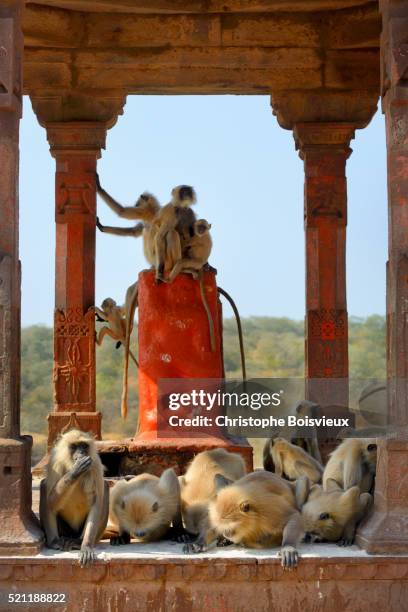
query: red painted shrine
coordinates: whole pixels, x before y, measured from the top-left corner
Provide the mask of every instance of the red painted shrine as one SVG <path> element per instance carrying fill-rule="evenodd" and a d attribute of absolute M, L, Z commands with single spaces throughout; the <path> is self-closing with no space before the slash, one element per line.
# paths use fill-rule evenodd
<path fill-rule="evenodd" d="M 22 94 L 26 93 L 47 136 L 56 165 L 55 189 L 56 261 L 54 332 L 54 404 L 49 416 L 49 447 L 67 424 L 73 422 L 101 438 L 101 418 L 95 399 L 95 279 L 96 167 L 105 145 L 106 133 L 123 111 L 127 94 L 270 94 L 273 112 L 282 127 L 292 131 L 305 171 L 304 203 L 306 280 L 305 347 L 307 397 L 319 401 L 321 390 L 313 380 L 335 381 L 341 401 L 348 402 L 348 330 L 346 284 L 347 183 L 346 166 L 355 132 L 366 127 L 375 112 L 379 98 L 386 118 L 388 178 L 389 252 L 387 267 L 387 340 L 388 412 L 394 423 L 408 425 L 408 337 L 406 332 L 408 288 L 408 0 L 184 0 L 1 0 L 0 5 L 0 524 L 0 587 L 49 589 L 63 580 L 75 603 L 79 585 L 88 598 L 84 610 L 130 610 L 128 602 L 139 596 L 141 609 L 210 610 L 237 610 L 243 601 L 259 602 L 259 609 L 308 609 L 318 601 L 318 610 L 403 610 L 408 594 L 408 442 L 404 437 L 380 442 L 374 510 L 357 535 L 359 545 L 377 558 L 361 553 L 305 558 L 298 572 L 283 576 L 275 557 L 184 561 L 114 559 L 79 574 L 70 560 L 53 561 L 37 555 L 43 539 L 31 509 L 30 438 L 20 434 L 20 269 L 18 243 L 18 206 L 19 128 Z M 142 276 L 140 324 L 141 431 L 127 451 L 162 458 L 165 465 L 171 452 L 191 454 L 218 440 L 177 448 L 173 441 L 158 441 L 154 430 L 156 376 L 184 374 L 174 331 L 161 323 L 159 313 L 149 319 L 148 308 L 164 308 L 168 287 L 149 289 L 149 275 Z M 211 307 L 216 324 L 217 352 L 210 357 L 205 375 L 222 373 L 221 321 L 214 279 L 208 277 Z M 150 330 L 158 326 L 175 348 L 168 362 L 160 345 L 151 353 Z M 191 356 L 205 339 L 198 330 L 189 340 Z M 239 449 L 250 463 L 250 447 Z M 201 311 L 199 329 L 207 329 Z"/>

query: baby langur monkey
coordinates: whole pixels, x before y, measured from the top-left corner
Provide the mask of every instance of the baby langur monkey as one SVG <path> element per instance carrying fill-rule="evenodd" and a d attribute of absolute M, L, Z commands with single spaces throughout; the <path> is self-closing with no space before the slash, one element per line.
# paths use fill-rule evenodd
<path fill-rule="evenodd" d="M 375 439 L 365 438 L 352 438 L 344 440 L 332 453 L 323 473 L 323 489 L 327 490 L 328 482 L 333 479 L 342 489 L 346 490 L 356 485 L 358 486 L 361 492 L 371 492 L 373 487 L 374 480 L 376 472 L 377 456 L 377 446 Z"/>
<path fill-rule="evenodd" d="M 346 546 L 353 544 L 357 525 L 372 506 L 372 496 L 366 492 L 362 494 L 358 486 L 353 486 L 345 491 L 333 480 L 328 479 L 324 490 L 320 485 L 314 485 L 311 489 L 307 500 L 302 509 L 302 516 L 305 534 L 304 542 L 321 542 L 325 541 L 334 542 Z"/>
<path fill-rule="evenodd" d="M 154 223 L 156 227 L 155 243 L 156 263 L 156 282 L 166 281 L 166 276 L 173 270 L 175 263 L 180 260 L 187 242 L 194 236 L 194 225 L 196 218 L 191 206 L 196 203 L 196 194 L 193 188 L 187 185 L 181 185 L 173 188 L 171 201 L 161 209 L 155 218 Z"/>
<path fill-rule="evenodd" d="M 193 236 L 189 238 L 183 250 L 182 258 L 176 262 L 168 278 L 168 282 L 172 282 L 180 272 L 184 272 L 191 273 L 195 279 L 208 261 L 212 247 L 212 240 L 209 232 L 211 226 L 206 219 L 199 219 L 193 223 L 194 232 Z"/>
<path fill-rule="evenodd" d="M 297 544 L 303 535 L 303 526 L 299 506 L 299 499 L 303 498 L 302 490 L 306 478 L 297 481 L 296 485 L 285 480 L 274 474 L 262 470 L 258 470 L 234 482 L 220 489 L 215 499 L 209 505 L 209 515 L 211 528 L 207 534 L 207 547 L 216 535 L 221 535 L 235 543 L 251 548 L 261 548 L 281 545 L 280 553 L 282 566 L 287 570 L 297 566 L 298 560 Z M 223 483 L 218 484 L 222 487 Z"/>
<path fill-rule="evenodd" d="M 125 228 L 107 226 L 103 226 L 97 217 L 97 226 L 102 232 L 116 235 L 137 237 L 143 234 L 143 240 L 144 254 L 149 264 L 154 267 L 156 261 L 154 247 L 154 239 L 156 231 L 156 226 L 152 223 L 159 212 L 161 207 L 157 199 L 151 194 L 147 192 L 141 194 L 134 206 L 122 206 L 101 187 L 98 175 L 96 173 L 96 182 L 97 192 L 104 201 L 119 217 L 131 220 L 139 220 L 143 221 L 143 225 L 139 223 L 133 227 Z"/>
<path fill-rule="evenodd" d="M 108 531 L 110 535 L 110 542 L 112 545 L 129 544 L 132 537 L 142 542 L 157 541 L 169 531 L 171 524 L 176 532 L 181 532 L 183 528 L 180 510 L 180 486 L 174 470 L 170 468 L 164 471 L 160 477 L 145 473 L 128 480 L 121 480 L 115 484 L 111 490 Z"/>
<path fill-rule="evenodd" d="M 95 558 L 94 547 L 100 540 L 107 523 L 109 507 L 109 488 L 103 477 L 103 467 L 96 450 L 92 435 L 73 429 L 62 435 L 52 450 L 47 470 L 47 474 L 40 487 L 40 520 L 46 536 L 47 547 L 58 550 L 69 550 L 80 549 L 80 565 L 84 566 L 91 563 Z"/>
<path fill-rule="evenodd" d="M 99 331 L 96 336 L 96 343 L 101 347 L 104 337 L 107 335 L 117 341 L 116 348 L 118 348 L 122 344 L 126 347 L 126 313 L 125 308 L 118 306 L 115 300 L 111 298 L 107 298 L 101 303 L 101 308 L 95 306 L 95 313 L 101 320 L 106 322 L 110 325 L 104 325 Z M 137 360 L 129 348 L 129 355 L 138 367 Z"/>
<path fill-rule="evenodd" d="M 208 504 L 216 495 L 217 489 L 216 476 L 226 478 L 231 482 L 239 479 L 244 476 L 246 472 L 245 463 L 239 454 L 229 452 L 222 448 L 202 452 L 195 456 L 188 468 L 184 476 L 180 477 L 181 493 L 181 505 L 185 528 L 190 533 L 198 536 L 195 542 L 184 545 L 184 552 L 200 552 L 206 541 L 209 528 L 208 515 Z"/>
<path fill-rule="evenodd" d="M 264 447 L 264 469 L 275 472 L 276 474 L 289 480 L 296 480 L 302 476 L 307 476 L 313 484 L 320 482 L 322 478 L 323 466 L 300 447 L 292 444 L 283 438 L 279 437 L 267 441 Z"/>

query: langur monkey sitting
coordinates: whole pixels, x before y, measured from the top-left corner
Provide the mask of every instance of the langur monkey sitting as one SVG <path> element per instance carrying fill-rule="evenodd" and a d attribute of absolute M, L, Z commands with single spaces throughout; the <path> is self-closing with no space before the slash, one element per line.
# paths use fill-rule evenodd
<path fill-rule="evenodd" d="M 336 542 L 340 545 L 348 546 L 353 543 L 357 525 L 372 506 L 372 496 L 366 492 L 362 494 L 358 486 L 353 486 L 345 491 L 333 480 L 329 478 L 326 482 L 325 490 L 321 485 L 315 485 L 311 488 L 306 502 L 302 508 L 302 516 L 305 534 L 304 542 L 321 542 L 325 541 Z"/>
<path fill-rule="evenodd" d="M 206 219 L 199 219 L 193 223 L 194 234 L 187 242 L 183 250 L 182 258 L 176 262 L 168 278 L 168 282 L 172 282 L 180 272 L 184 272 L 191 273 L 195 279 L 208 261 L 212 247 L 212 240 L 209 231 L 211 226 Z"/>
<path fill-rule="evenodd" d="M 117 341 L 116 347 L 118 348 L 122 344 L 126 347 L 126 309 L 118 306 L 115 300 L 111 298 L 107 298 L 101 303 L 101 308 L 95 306 L 95 312 L 98 317 L 109 324 L 109 326 L 105 325 L 100 329 L 96 336 L 96 343 L 101 347 L 104 337 L 107 335 Z M 129 348 L 129 354 L 137 366 L 139 366 L 137 360 Z M 131 326 L 133 326 L 133 320 Z"/>
<path fill-rule="evenodd" d="M 45 479 L 40 484 L 40 520 L 46 535 L 46 543 L 48 547 L 57 550 L 69 550 L 80 549 L 80 565 L 84 566 L 91 563 L 95 558 L 94 547 L 101 538 L 107 523 L 109 507 L 109 488 L 103 477 L 103 467 L 96 450 L 94 440 L 90 434 L 74 429 L 65 433 L 61 436 L 52 450 Z"/>
<path fill-rule="evenodd" d="M 143 234 L 143 240 L 144 254 L 148 262 L 151 266 L 155 266 L 155 241 L 156 227 L 153 223 L 161 208 L 157 199 L 151 194 L 147 192 L 141 194 L 134 206 L 122 206 L 101 187 L 98 174 L 96 177 L 96 183 L 97 191 L 100 196 L 105 202 L 119 217 L 131 220 L 142 220 L 144 225 L 138 224 L 130 228 L 120 228 L 108 226 L 103 226 L 97 218 L 97 225 L 100 231 L 116 235 L 137 237 Z"/>
<path fill-rule="evenodd" d="M 361 492 L 371 492 L 376 472 L 377 456 L 377 446 L 375 439 L 365 438 L 350 438 L 344 440 L 332 453 L 323 473 L 323 487 L 326 491 L 329 480 L 334 480 L 342 489 L 346 490 L 356 485 L 358 486 Z"/>
<path fill-rule="evenodd" d="M 302 476 L 307 476 L 313 484 L 320 482 L 322 478 L 323 466 L 300 447 L 292 444 L 283 438 L 279 437 L 267 441 L 264 448 L 264 469 L 275 472 L 276 474 L 289 480 L 296 480 Z M 270 469 L 272 465 L 274 469 Z"/>
<path fill-rule="evenodd" d="M 172 200 L 159 211 L 154 220 L 154 224 L 156 227 L 155 241 L 156 264 L 156 282 L 166 281 L 166 276 L 173 270 L 175 264 L 181 259 L 185 247 L 187 243 L 194 235 L 194 225 L 196 218 L 191 206 L 196 203 L 196 194 L 193 188 L 187 185 L 181 185 L 172 189 Z"/>
<path fill-rule="evenodd" d="M 183 530 L 180 509 L 180 489 L 179 482 L 174 470 L 170 468 L 164 471 L 160 477 L 145 473 L 128 480 L 121 480 L 114 485 L 110 494 L 110 505 L 108 531 L 110 535 L 110 542 L 112 545 L 129 544 L 132 537 L 144 542 L 157 541 L 169 531 L 171 524 L 176 532 Z"/>
<path fill-rule="evenodd" d="M 229 452 L 222 448 L 217 448 L 212 450 L 200 452 L 191 462 L 184 476 L 180 477 L 181 493 L 181 506 L 185 529 L 190 533 L 198 536 L 196 541 L 185 546 L 185 552 L 197 552 L 204 545 L 209 527 L 208 518 L 208 504 L 216 495 L 216 484 L 214 479 L 216 475 L 227 478 L 231 482 L 239 479 L 246 474 L 245 463 L 239 454 Z"/>
<path fill-rule="evenodd" d="M 303 483 L 301 479 L 295 485 L 273 474 L 260 469 L 232 483 L 222 482 L 223 478 L 218 478 L 219 489 L 216 498 L 209 504 L 209 515 L 211 528 L 207 534 L 207 547 L 217 535 L 221 535 L 235 543 L 251 548 L 262 548 L 281 545 L 280 553 L 282 566 L 286 569 L 296 567 L 298 562 L 297 544 L 304 532 L 298 501 L 299 496 L 296 487 L 302 487 Z"/>

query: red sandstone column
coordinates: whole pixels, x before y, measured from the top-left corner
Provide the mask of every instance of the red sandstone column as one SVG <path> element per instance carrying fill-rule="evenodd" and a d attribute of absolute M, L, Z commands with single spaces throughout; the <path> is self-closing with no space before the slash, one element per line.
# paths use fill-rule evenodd
<path fill-rule="evenodd" d="M 19 228 L 18 197 L 19 144 L 19 123 L 21 115 L 21 61 L 23 49 L 23 39 L 21 29 L 21 18 L 22 2 L 14 1 L 0 7 L 0 526 L 0 554 L 34 554 L 38 551 L 42 542 L 42 534 L 31 510 L 31 477 L 30 466 L 32 439 L 28 436 L 20 436 L 20 292 L 21 282 L 18 237 Z"/>
<path fill-rule="evenodd" d="M 305 344 L 306 394 L 308 398 L 321 404 L 333 404 L 348 405 L 348 322 L 346 296 L 346 264 L 345 257 L 347 214 L 346 161 L 351 152 L 349 144 L 354 135 L 354 126 L 347 123 L 297 123 L 294 130 L 294 136 L 305 168 L 304 209 L 306 248 L 306 303 Z"/>
<path fill-rule="evenodd" d="M 46 123 L 46 128 L 52 154 L 56 160 L 56 247 L 55 309 L 54 322 L 54 410 L 49 416 L 49 427 L 48 446 L 52 446 L 55 436 L 70 422 L 84 430 L 90 431 L 100 440 L 101 434 L 101 414 L 96 412 L 95 399 L 95 317 L 94 313 L 95 279 L 96 165 L 101 149 L 105 147 L 106 125 L 101 122 L 87 122 Z"/>
<path fill-rule="evenodd" d="M 382 105 L 386 118 L 388 177 L 389 237 L 389 259 L 387 267 L 387 353 L 388 407 L 389 423 L 407 428 L 408 422 L 408 215 L 408 17 L 407 2 L 384 0 L 380 2 L 383 25 L 381 44 L 382 50 L 382 82 L 383 98 Z M 397 440 L 383 440 L 379 444 L 374 512 L 359 532 L 358 543 L 370 552 L 408 552 L 408 447 L 406 429 Z"/>

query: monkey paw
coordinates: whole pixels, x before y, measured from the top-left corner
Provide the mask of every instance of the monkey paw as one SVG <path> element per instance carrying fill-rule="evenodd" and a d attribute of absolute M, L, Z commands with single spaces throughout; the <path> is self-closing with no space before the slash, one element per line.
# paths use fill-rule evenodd
<path fill-rule="evenodd" d="M 337 543 L 338 546 L 340 546 L 344 547 L 353 545 L 354 539 L 354 537 L 342 537 Z"/>
<path fill-rule="evenodd" d="M 55 550 L 58 550 L 63 551 L 64 549 L 64 539 L 62 538 L 54 538 L 51 542 L 47 544 L 48 548 Z"/>
<path fill-rule="evenodd" d="M 61 547 L 60 550 L 66 551 L 79 550 L 81 547 L 81 543 L 82 543 L 80 538 L 61 537 L 59 540 L 60 540 Z"/>
<path fill-rule="evenodd" d="M 79 477 L 82 474 L 88 470 L 91 466 L 93 462 L 91 457 L 89 456 L 85 456 L 76 461 L 72 470 L 72 475 L 74 479 Z"/>
<path fill-rule="evenodd" d="M 81 549 L 79 557 L 79 563 L 81 567 L 84 567 L 93 563 L 96 557 L 95 551 L 90 547 L 86 546 Z"/>
<path fill-rule="evenodd" d="M 234 543 L 223 536 L 219 536 L 217 540 L 217 547 L 225 547 L 230 546 Z"/>
<path fill-rule="evenodd" d="M 190 533 L 183 528 L 170 527 L 167 533 L 167 537 L 169 538 L 171 542 L 178 543 L 189 543 L 193 541 L 197 536 Z"/>
<path fill-rule="evenodd" d="M 115 536 L 111 536 L 110 539 L 110 543 L 112 546 L 116 546 L 129 544 L 131 540 L 130 536 L 131 535 L 127 533 L 123 533 L 123 534 Z"/>
<path fill-rule="evenodd" d="M 194 542 L 185 543 L 182 550 L 184 554 L 196 554 L 201 553 L 206 551 L 206 547 L 205 546 L 202 542 L 198 541 Z"/>
<path fill-rule="evenodd" d="M 281 564 L 284 569 L 290 570 L 298 566 L 298 557 L 299 559 L 298 551 L 292 546 L 286 546 L 282 547 L 278 555 L 281 559 Z"/>

